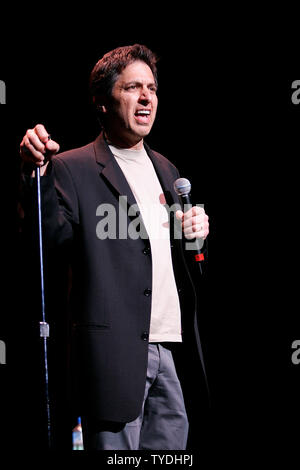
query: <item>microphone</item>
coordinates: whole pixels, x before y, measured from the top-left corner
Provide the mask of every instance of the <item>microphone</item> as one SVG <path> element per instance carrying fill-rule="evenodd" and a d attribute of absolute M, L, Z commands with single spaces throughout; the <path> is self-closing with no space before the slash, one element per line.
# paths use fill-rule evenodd
<path fill-rule="evenodd" d="M 191 201 L 189 196 L 191 189 L 191 184 L 189 180 L 185 178 L 178 178 L 174 183 L 174 189 L 176 193 L 180 198 L 182 202 L 183 206 L 189 205 L 189 208 L 192 207 Z M 199 239 L 195 238 L 194 245 L 195 245 L 194 254 L 194 258 L 196 262 L 199 262 L 200 271 L 202 271 L 201 268 L 200 262 L 204 260 L 204 255 L 199 244 Z M 202 245 L 203 247 L 203 242 Z"/>

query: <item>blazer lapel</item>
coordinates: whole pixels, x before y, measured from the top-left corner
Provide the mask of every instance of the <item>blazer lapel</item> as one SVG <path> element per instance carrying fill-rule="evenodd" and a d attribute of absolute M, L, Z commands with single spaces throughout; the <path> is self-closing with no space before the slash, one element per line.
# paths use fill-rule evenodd
<path fill-rule="evenodd" d="M 116 161 L 105 140 L 102 132 L 94 142 L 95 155 L 96 161 L 100 164 L 101 168 L 100 172 L 114 189 L 121 195 L 127 197 L 127 202 L 129 206 L 133 205 L 137 203 L 129 185 L 121 169 Z"/>
<path fill-rule="evenodd" d="M 175 203 L 180 204 L 179 198 L 174 190 L 173 185 L 175 180 L 173 173 L 169 169 L 165 162 L 156 154 L 152 151 L 148 145 L 144 143 L 145 148 L 152 162 L 155 169 L 161 185 L 162 189 L 164 193 L 167 205 L 170 207 Z"/>
<path fill-rule="evenodd" d="M 102 132 L 94 142 L 95 156 L 97 163 L 99 163 L 101 168 L 100 172 L 120 195 L 126 195 L 129 206 L 137 203 L 129 185 L 121 169 L 116 161 L 105 140 Z M 144 144 L 145 148 L 152 162 L 155 169 L 164 193 L 168 205 L 170 206 L 175 203 L 179 203 L 178 197 L 173 188 L 174 180 L 174 176 L 164 161 L 155 154 L 145 142 Z"/>
<path fill-rule="evenodd" d="M 100 173 L 120 196 L 127 196 L 127 214 L 130 207 L 133 206 L 138 207 L 136 200 L 127 181 L 127 180 L 109 148 L 104 138 L 103 134 L 102 132 L 94 142 L 95 156 L 97 163 L 99 163 L 101 167 Z M 150 240 L 140 212 L 138 209 L 135 216 L 128 215 L 129 219 L 134 220 L 138 216 L 141 229 L 141 233 L 146 234 L 146 238 L 142 237 L 143 241 L 147 244 L 146 240 Z"/>

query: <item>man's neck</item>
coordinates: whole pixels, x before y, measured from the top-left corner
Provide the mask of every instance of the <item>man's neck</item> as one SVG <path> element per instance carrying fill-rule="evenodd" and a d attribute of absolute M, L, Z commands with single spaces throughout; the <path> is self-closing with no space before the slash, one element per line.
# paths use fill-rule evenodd
<path fill-rule="evenodd" d="M 106 131 L 104 131 L 104 136 L 107 143 L 116 147 L 125 149 L 136 150 L 141 150 L 143 147 L 143 139 L 140 139 L 140 140 L 136 142 L 121 138 L 117 136 L 113 136 L 109 133 Z"/>

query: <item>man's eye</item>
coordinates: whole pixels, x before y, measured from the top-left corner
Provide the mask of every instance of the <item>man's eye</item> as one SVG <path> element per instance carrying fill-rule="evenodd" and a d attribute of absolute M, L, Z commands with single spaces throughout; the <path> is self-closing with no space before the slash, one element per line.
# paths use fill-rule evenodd
<path fill-rule="evenodd" d="M 128 89 L 136 89 L 136 85 L 131 85 L 126 88 Z"/>

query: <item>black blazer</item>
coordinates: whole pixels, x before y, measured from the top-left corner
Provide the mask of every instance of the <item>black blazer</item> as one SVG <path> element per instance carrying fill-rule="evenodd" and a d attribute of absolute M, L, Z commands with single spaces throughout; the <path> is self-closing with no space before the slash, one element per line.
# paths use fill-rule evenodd
<path fill-rule="evenodd" d="M 152 270 L 150 243 L 148 239 L 99 239 L 95 231 L 100 218 L 96 214 L 97 207 L 104 202 L 115 206 L 118 222 L 119 212 L 118 197 L 127 195 L 128 207 L 136 202 L 126 179 L 101 134 L 94 142 L 80 148 L 61 153 L 53 158 L 47 175 L 41 178 L 43 205 L 43 231 L 45 250 L 48 254 L 56 250 L 66 252 L 72 268 L 72 287 L 70 296 L 71 316 L 71 362 L 73 374 L 73 388 L 71 392 L 76 398 L 76 414 L 83 416 L 91 416 L 96 420 L 127 422 L 134 420 L 139 414 L 143 400 L 146 377 L 151 304 Z M 203 362 L 195 311 L 195 294 L 188 275 L 181 242 L 171 233 L 171 244 L 175 277 L 180 296 L 183 320 L 183 343 L 185 331 L 193 331 L 193 340 L 198 346 L 198 351 Z M 180 201 L 173 189 L 173 183 L 180 175 L 172 163 L 158 153 L 153 151 L 144 144 L 156 171 L 169 206 Z M 189 303 L 189 312 L 185 311 L 184 293 L 194 300 Z M 189 287 L 183 293 L 180 288 L 184 285 Z M 133 218 L 127 217 L 129 225 Z"/>

